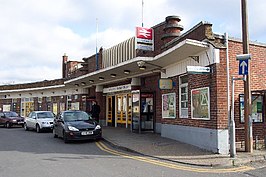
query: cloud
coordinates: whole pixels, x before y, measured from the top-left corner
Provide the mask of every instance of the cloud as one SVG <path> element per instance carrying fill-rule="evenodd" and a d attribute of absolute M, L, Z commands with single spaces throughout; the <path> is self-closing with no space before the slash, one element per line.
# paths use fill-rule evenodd
<path fill-rule="evenodd" d="M 1 78 L 0 82 L 33 82 L 48 79 L 56 79 L 61 77 L 61 68 L 62 56 L 65 52 L 71 60 L 82 60 L 82 58 L 90 56 L 95 53 L 97 35 L 98 47 L 109 48 L 135 35 L 135 26 L 141 26 L 142 20 L 142 0 L 85 0 L 81 1 L 65 0 L 9 0 L 0 2 L 1 15 L 0 18 L 0 36 L 1 40 L 0 47 L 0 74 Z M 190 0 L 183 1 L 179 0 L 144 0 L 143 17 L 144 27 L 151 27 L 165 20 L 165 17 L 169 15 L 178 15 L 182 18 L 180 23 L 185 27 L 183 33 L 201 21 L 210 21 L 213 25 L 213 32 L 220 33 L 228 32 L 230 36 L 237 37 L 241 37 L 241 10 L 240 1 L 222 0 L 219 1 L 207 0 L 200 1 Z M 250 39 L 262 42 L 266 42 L 266 33 L 265 35 L 266 24 L 263 19 L 266 15 L 264 8 L 266 4 L 263 0 L 257 0 L 248 3 Z M 98 35 L 96 32 L 96 17 L 98 20 Z"/>

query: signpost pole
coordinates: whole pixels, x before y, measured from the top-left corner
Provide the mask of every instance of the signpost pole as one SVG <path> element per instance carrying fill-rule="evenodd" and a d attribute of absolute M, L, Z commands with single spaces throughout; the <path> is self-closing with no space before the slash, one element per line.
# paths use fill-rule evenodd
<path fill-rule="evenodd" d="M 230 139 L 229 137 L 230 141 L 230 157 L 235 158 L 236 154 L 235 139 L 235 128 L 234 113 L 234 82 L 235 78 L 233 76 L 232 78 L 232 91 L 231 98 L 232 96 L 231 111 L 230 127 Z"/>

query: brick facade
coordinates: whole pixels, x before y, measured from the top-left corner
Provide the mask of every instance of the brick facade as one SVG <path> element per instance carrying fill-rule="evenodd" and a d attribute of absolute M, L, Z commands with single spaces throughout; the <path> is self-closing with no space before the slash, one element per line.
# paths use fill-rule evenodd
<path fill-rule="evenodd" d="M 170 77 L 174 84 L 172 90 L 160 90 L 158 86 L 158 82 L 161 77 L 160 73 L 150 73 L 145 75 L 137 74 L 131 77 L 139 77 L 141 81 L 141 86 L 132 86 L 131 90 L 139 89 L 143 92 L 154 93 L 155 111 L 155 122 L 166 127 L 174 126 L 173 130 L 173 134 L 184 133 L 180 131 L 199 131 L 203 137 L 208 136 L 214 139 L 210 140 L 222 143 L 228 141 L 227 135 L 228 127 L 227 93 L 226 52 L 224 37 L 214 34 L 212 30 L 212 23 L 201 22 L 180 36 L 162 40 L 162 36 L 165 36 L 167 32 L 179 33 L 175 30 L 165 30 L 166 27 L 173 24 L 167 24 L 167 19 L 166 22 L 159 23 L 153 27 L 154 31 L 154 51 L 136 50 L 137 57 L 154 57 L 174 47 L 186 39 L 194 40 L 198 42 L 207 41 L 209 46 L 208 50 L 212 52 L 215 50 L 219 51 L 219 61 L 211 63 L 208 55 L 209 64 L 203 65 L 211 68 L 211 74 L 188 74 L 188 118 L 180 118 L 179 115 L 179 91 L 179 80 L 180 74 L 175 74 Z M 257 137 L 264 140 L 266 133 L 265 113 L 266 109 L 266 99 L 265 95 L 266 91 L 266 64 L 265 60 L 266 56 L 266 45 L 253 43 L 249 45 L 252 58 L 250 62 L 251 72 L 251 90 L 262 95 L 263 95 L 263 123 L 253 123 L 253 138 Z M 67 77 L 55 80 L 23 84 L 0 86 L 0 91 L 44 87 L 59 85 L 63 85 L 68 81 L 74 78 L 79 80 L 79 77 L 97 70 L 96 63 L 96 54 L 87 58 L 83 58 L 82 67 L 66 75 L 62 75 Z M 96 93 L 96 85 L 91 85 L 85 89 L 88 93 L 78 94 L 74 91 L 70 94 L 71 98 L 71 102 L 80 102 L 80 109 L 88 112 L 91 100 L 96 100 L 101 107 L 100 120 L 106 121 L 106 94 L 100 91 Z M 191 107 L 191 91 L 194 89 L 208 87 L 210 95 L 210 119 L 206 120 L 202 119 L 193 119 Z M 242 42 L 235 39 L 230 39 L 228 48 L 229 52 L 229 65 L 230 81 L 232 76 L 239 77 L 238 72 L 238 62 L 235 55 L 242 54 Z M 244 140 L 244 124 L 240 122 L 239 94 L 243 94 L 243 81 L 235 81 L 235 105 L 236 139 L 239 142 Z M 176 119 L 162 118 L 162 95 L 167 93 L 176 93 Z M 60 104 L 61 102 L 67 103 L 67 95 L 59 95 L 51 96 L 51 101 L 48 103 L 44 94 L 42 101 L 41 109 L 45 110 L 54 103 Z M 101 83 L 98 85 L 107 88 L 122 85 L 131 84 L 131 79 L 128 75 L 123 78 L 113 82 L 105 83 Z M 98 54 L 98 62 L 99 70 L 103 69 L 102 66 L 102 47 Z M 11 99 L 0 99 L 0 106 L 7 104 L 13 104 Z M 15 110 L 20 111 L 20 105 L 21 99 L 16 99 Z M 38 98 L 34 96 L 34 109 L 39 109 Z M 63 68 L 68 68 L 73 66 L 64 65 L 66 59 L 63 55 Z M 215 147 L 210 147 L 210 149 L 219 149 L 218 145 L 214 145 Z M 178 23 L 172 25 L 181 29 Z M 226 132 L 219 136 L 220 130 Z M 67 87 L 74 87 L 70 83 Z M 130 93 L 131 89 L 124 92 Z M 180 61 L 177 60 L 176 67 Z M 214 133 L 218 137 L 212 136 Z M 181 60 L 190 60 L 185 58 Z M 120 93 L 112 93 L 112 95 Z"/>
<path fill-rule="evenodd" d="M 266 64 L 265 60 L 266 52 L 266 45 L 262 45 L 251 43 L 250 46 L 250 54 L 253 56 L 249 64 L 251 68 L 251 78 L 250 82 L 251 90 L 252 91 L 262 90 L 260 91 L 266 90 L 266 69 L 265 71 Z M 244 131 L 244 123 L 241 123 L 240 118 L 239 98 L 239 94 L 243 94 L 244 92 L 243 87 L 244 89 L 243 81 L 237 81 L 235 85 L 235 112 L 236 134 L 236 141 L 243 141 L 245 136 Z M 242 43 L 237 40 L 230 40 L 229 45 L 230 70 L 230 75 L 233 76 L 238 77 L 238 67 L 239 63 L 236 59 L 236 55 L 242 54 L 243 49 L 242 48 Z M 265 111 L 265 94 L 264 97 L 263 123 L 253 123 L 253 140 L 257 137 L 260 139 L 264 139 L 266 134 Z"/>

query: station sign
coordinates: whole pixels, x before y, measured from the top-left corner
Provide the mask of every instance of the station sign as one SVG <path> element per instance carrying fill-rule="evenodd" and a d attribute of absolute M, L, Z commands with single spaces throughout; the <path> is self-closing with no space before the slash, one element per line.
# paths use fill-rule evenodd
<path fill-rule="evenodd" d="M 190 74 L 209 74 L 211 70 L 210 67 L 195 66 L 187 66 L 187 73 Z"/>
<path fill-rule="evenodd" d="M 152 28 L 136 27 L 136 49 L 146 50 L 153 51 L 154 49 L 154 41 L 153 30 Z"/>

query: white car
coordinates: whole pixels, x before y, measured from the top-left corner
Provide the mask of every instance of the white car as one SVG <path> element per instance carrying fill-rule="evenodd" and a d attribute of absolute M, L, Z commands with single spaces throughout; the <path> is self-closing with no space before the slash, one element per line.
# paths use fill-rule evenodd
<path fill-rule="evenodd" d="M 26 131 L 30 129 L 36 130 L 38 133 L 42 131 L 43 130 L 52 130 L 53 128 L 54 114 L 50 111 L 33 111 L 25 118 L 24 123 L 24 128 Z"/>

